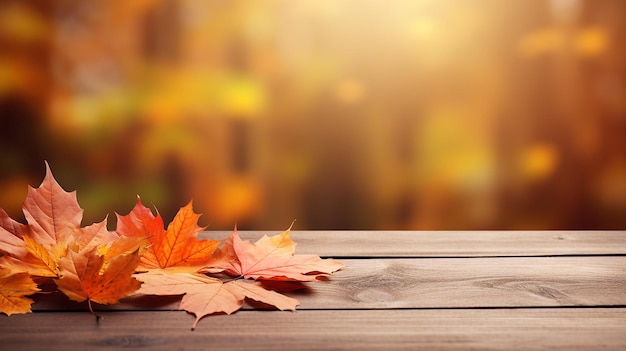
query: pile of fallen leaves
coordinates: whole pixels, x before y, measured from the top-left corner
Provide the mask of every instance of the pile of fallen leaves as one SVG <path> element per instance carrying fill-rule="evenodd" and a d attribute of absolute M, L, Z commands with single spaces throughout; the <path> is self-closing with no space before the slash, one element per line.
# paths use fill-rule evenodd
<path fill-rule="evenodd" d="M 290 229 L 273 237 L 264 236 L 254 244 L 240 238 L 236 230 L 225 240 L 198 240 L 197 235 L 205 229 L 197 225 L 200 215 L 193 212 L 191 202 L 180 210 L 166 229 L 160 214 L 155 215 L 138 200 L 133 210 L 127 216 L 117 215 L 117 227 L 115 231 L 107 231 L 106 220 L 81 228 L 82 210 L 78 205 L 75 192 L 65 192 L 56 181 L 46 163 L 46 176 L 38 189 L 30 187 L 22 208 L 28 224 L 20 223 L 10 218 L 4 210 L 0 209 L 0 311 L 8 315 L 16 313 L 30 313 L 32 301 L 28 296 L 39 292 L 52 281 L 58 290 L 72 300 L 79 302 L 88 301 L 89 308 L 93 314 L 92 303 L 115 304 L 123 298 L 138 295 L 182 295 L 180 308 L 196 315 L 192 330 L 201 318 L 207 315 L 221 312 L 229 314 L 241 308 L 246 298 L 270 305 L 282 310 L 295 310 L 298 300 L 268 289 L 264 281 L 313 281 L 341 269 L 342 263 L 312 255 L 295 255 L 295 244 L 290 238 Z"/>

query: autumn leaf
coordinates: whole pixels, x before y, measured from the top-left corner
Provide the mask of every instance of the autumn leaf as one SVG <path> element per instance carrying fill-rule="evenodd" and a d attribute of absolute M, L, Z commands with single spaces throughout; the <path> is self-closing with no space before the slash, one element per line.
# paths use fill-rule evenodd
<path fill-rule="evenodd" d="M 183 295 L 179 309 L 188 311 L 196 316 L 192 329 L 196 327 L 200 319 L 211 314 L 221 312 L 230 314 L 240 309 L 243 305 L 244 299 L 248 298 L 274 306 L 281 310 L 295 310 L 299 302 L 295 299 L 283 295 L 273 291 L 266 290 L 256 282 L 249 282 L 238 280 L 223 282 L 219 279 L 196 273 L 180 273 L 170 274 L 163 272 L 149 272 L 136 275 L 144 283 L 138 292 L 142 294 L 167 295 Z"/>
<path fill-rule="evenodd" d="M 121 236 L 148 236 L 151 245 L 141 260 L 140 268 L 150 269 L 174 267 L 187 267 L 189 272 L 194 272 L 211 260 L 213 252 L 220 242 L 215 240 L 198 240 L 197 235 L 206 228 L 197 225 L 200 215 L 193 212 L 192 201 L 180 209 L 173 220 L 168 226 L 166 231 L 163 227 L 163 221 L 159 213 L 155 217 L 150 210 L 143 205 L 139 197 L 137 203 L 129 214 L 125 216 L 118 215 L 117 233 Z"/>
<path fill-rule="evenodd" d="M 49 269 L 47 265 L 42 264 L 41 260 L 29 253 L 23 238 L 29 229 L 28 225 L 25 225 L 11 219 L 5 211 L 0 208 L 0 253 L 3 257 L 0 257 L 0 267 L 10 267 L 14 270 L 24 272 L 32 272 L 32 274 L 44 276 L 53 276 L 56 274 Z"/>
<path fill-rule="evenodd" d="M 54 178 L 46 162 L 46 175 L 41 185 L 37 188 L 30 187 L 22 209 L 29 224 L 25 225 L 12 220 L 4 211 L 0 211 L 0 265 L 24 273 L 15 277 L 30 276 L 54 277 L 58 288 L 71 299 L 77 301 L 87 300 L 103 304 L 115 303 L 137 290 L 141 283 L 132 277 L 147 244 L 146 239 L 138 236 L 130 238 L 118 238 L 117 234 L 106 230 L 106 220 L 82 228 L 80 224 L 83 212 L 76 201 L 76 192 L 65 192 Z"/>
<path fill-rule="evenodd" d="M 193 212 L 191 202 L 180 210 L 165 231 L 163 227 L 163 222 L 159 214 L 154 215 L 138 200 L 135 208 L 126 216 L 118 216 L 118 225 L 117 232 L 121 237 L 148 236 L 151 245 L 143 256 L 139 271 L 145 270 L 134 276 L 143 283 L 137 293 L 147 295 L 183 295 L 179 309 L 193 313 L 196 317 L 193 328 L 203 316 L 220 312 L 231 314 L 241 308 L 245 299 L 249 298 L 274 306 L 282 310 L 287 309 L 294 310 L 298 304 L 297 300 L 263 288 L 260 284 L 237 279 L 224 282 L 217 278 L 208 276 L 197 271 L 214 263 L 215 259 L 212 255 L 220 241 L 208 240 L 197 240 L 198 233 L 204 229 L 197 225 L 199 215 Z M 289 256 L 296 244 L 292 244 L 292 250 L 283 247 L 275 237 L 273 241 L 280 247 L 275 250 Z M 219 262 L 228 262 L 227 254 L 233 250 L 223 249 Z M 303 269 L 307 272 L 319 269 Z M 305 280 L 310 280 L 308 275 Z"/>
<path fill-rule="evenodd" d="M 46 162 L 46 175 L 39 188 L 29 187 L 27 197 L 23 205 L 23 212 L 29 224 L 25 225 L 12 220 L 4 211 L 0 211 L 0 252 L 4 253 L 0 260 L 0 265 L 35 275 L 47 277 L 53 277 L 58 275 L 56 260 L 59 258 L 57 254 L 63 251 L 60 238 L 69 235 L 70 231 L 80 228 L 80 219 L 82 215 L 82 210 L 77 204 L 75 192 L 69 193 L 64 191 L 55 180 Z"/>
<path fill-rule="evenodd" d="M 41 270 L 42 275 L 52 274 L 46 265 L 42 265 L 41 261 L 29 253 L 23 238 L 24 234 L 28 231 L 28 226 L 17 222 L 11 219 L 4 210 L 0 209 L 0 252 L 3 256 L 0 259 L 0 266 L 9 267 L 22 272 L 37 271 Z"/>
<path fill-rule="evenodd" d="M 115 255 L 108 255 L 97 247 L 88 247 L 80 251 L 69 250 L 67 255 L 59 260 L 60 276 L 55 283 L 61 291 L 72 300 L 79 302 L 87 300 L 102 304 L 111 304 L 116 303 L 122 298 L 134 293 L 142 285 L 133 276 L 142 253 L 145 249 L 145 240 L 141 242 L 125 240 L 121 239 L 110 243 L 108 249 L 115 253 Z"/>
<path fill-rule="evenodd" d="M 0 312 L 10 315 L 16 313 L 31 313 L 31 308 L 32 300 L 26 297 L 39 291 L 39 290 L 28 273 L 13 271 L 7 268 L 0 268 Z"/>
<path fill-rule="evenodd" d="M 23 205 L 23 211 L 30 228 L 28 232 L 36 241 L 44 245 L 51 246 L 63 240 L 65 236 L 69 235 L 69 231 L 80 228 L 83 211 L 79 206 L 76 197 L 76 192 L 67 192 L 63 190 L 54 178 L 48 165 L 46 162 L 46 175 L 41 185 L 37 189 L 29 187 L 27 195 Z"/>
<path fill-rule="evenodd" d="M 329 274 L 341 268 L 342 264 L 333 260 L 325 260 L 313 255 L 294 255 L 296 244 L 289 238 L 290 229 L 279 235 L 271 237 L 264 236 L 255 244 L 240 240 L 236 230 L 215 253 L 214 258 L 209 265 L 196 271 L 190 270 L 186 267 L 171 266 L 166 268 L 154 269 L 134 275 L 144 283 L 137 294 L 154 295 L 183 295 L 179 309 L 188 311 L 196 316 L 192 329 L 196 327 L 199 320 L 207 315 L 221 312 L 229 314 L 241 308 L 246 298 L 274 306 L 281 310 L 295 310 L 299 302 L 295 299 L 267 289 L 258 282 L 247 280 L 245 278 L 280 280 L 310 281 L 322 274 Z M 225 281 L 205 274 L 219 274 L 226 277 L 222 272 L 235 276 L 235 279 L 229 278 Z"/>
<path fill-rule="evenodd" d="M 83 212 L 76 201 L 76 192 L 65 192 L 56 181 L 46 163 L 46 176 L 38 188 L 30 187 L 22 208 L 28 223 L 22 224 L 12 219 L 0 208 L 0 311 L 9 314 L 30 312 L 31 300 L 25 297 L 39 290 L 33 280 L 33 276 L 52 278 L 58 289 L 71 299 L 78 302 L 87 301 L 92 312 L 91 303 L 112 304 L 134 293 L 148 295 L 182 295 L 180 308 L 196 315 L 193 329 L 204 316 L 215 313 L 233 313 L 242 307 L 245 299 L 251 299 L 284 310 L 294 310 L 299 302 L 295 299 L 281 294 L 254 280 L 276 280 L 311 281 L 322 275 L 331 274 L 343 266 L 338 262 L 312 255 L 295 255 L 295 244 L 290 237 L 290 229 L 279 235 L 263 237 L 254 244 L 240 239 L 236 230 L 226 241 L 200 240 L 196 237 L 204 228 L 197 225 L 200 215 L 194 212 L 192 201 L 180 209 L 166 229 L 160 214 L 153 215 L 152 211 L 144 206 L 139 197 L 133 210 L 126 216 L 117 215 L 118 223 L 116 232 L 107 231 L 106 220 L 84 227 L 80 224 Z"/>
<path fill-rule="evenodd" d="M 106 220 L 83 228 L 80 224 L 82 217 L 83 211 L 78 205 L 75 192 L 66 192 L 55 180 L 49 167 L 46 162 L 46 174 L 44 180 L 38 188 L 29 187 L 27 196 L 23 205 L 23 212 L 29 224 L 25 225 L 12 220 L 4 211 L 0 211 L 0 251 L 3 255 L 0 259 L 0 266 L 6 267 L 28 273 L 35 276 L 54 277 L 58 276 L 58 262 L 67 252 L 67 247 L 71 245 L 76 249 L 80 248 L 95 247 L 113 240 L 117 235 L 102 229 L 106 227 Z"/>
<path fill-rule="evenodd" d="M 202 272 L 213 272 L 221 270 L 232 276 L 241 276 L 247 278 L 269 280 L 313 281 L 321 275 L 328 275 L 342 268 L 342 264 L 332 259 L 322 259 L 318 256 L 312 255 L 295 255 L 296 244 L 290 239 L 290 228 L 280 234 L 272 237 L 264 236 L 254 244 L 241 240 L 236 230 L 215 253 L 216 261 L 209 267 L 204 268 Z"/>
<path fill-rule="evenodd" d="M 28 226 L 18 222 L 14 220 L 2 209 L 0 209 L 0 230 L 3 229 L 11 233 L 18 238 L 22 238 L 23 234 L 29 230 Z"/>

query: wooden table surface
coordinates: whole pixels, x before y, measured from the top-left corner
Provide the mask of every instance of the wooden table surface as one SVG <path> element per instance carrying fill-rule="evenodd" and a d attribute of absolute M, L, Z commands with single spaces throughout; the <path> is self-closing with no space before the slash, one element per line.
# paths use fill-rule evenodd
<path fill-rule="evenodd" d="M 33 306 L 34 314 L 0 316 L 0 349 L 5 350 L 96 350 L 132 348 L 151 350 L 198 350 L 219 349 L 258 350 L 448 350 L 509 350 L 513 349 L 626 350 L 626 231 L 490 231 L 486 232 L 426 231 L 294 231 L 291 238 L 298 243 L 297 254 L 309 253 L 340 259 L 346 266 L 329 280 L 310 283 L 307 290 L 290 293 L 302 302 L 296 312 L 259 310 L 250 306 L 232 315 L 205 316 L 194 331 L 189 330 L 194 317 L 183 311 L 175 311 L 177 302 L 167 299 L 156 311 L 143 309 L 138 304 L 124 303 L 103 308 L 104 319 L 97 323 L 84 304 L 74 304 L 53 296 L 40 296 Z M 240 232 L 241 237 L 255 240 L 264 234 L 275 234 L 279 232 Z M 204 232 L 203 237 L 225 238 L 229 232 Z"/>

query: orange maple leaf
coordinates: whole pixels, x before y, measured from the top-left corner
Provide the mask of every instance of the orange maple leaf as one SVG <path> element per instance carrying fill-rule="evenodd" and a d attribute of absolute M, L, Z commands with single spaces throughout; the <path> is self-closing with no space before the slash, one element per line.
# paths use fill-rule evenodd
<path fill-rule="evenodd" d="M 312 281 L 322 275 L 329 275 L 341 268 L 342 263 L 312 255 L 295 255 L 295 244 L 290 237 L 290 228 L 280 235 L 270 237 L 264 236 L 254 244 L 241 240 L 236 229 L 219 249 L 220 240 L 197 240 L 198 234 L 205 229 L 197 224 L 200 215 L 193 212 L 192 201 L 182 207 L 166 230 L 158 211 L 156 216 L 138 200 L 132 211 L 126 216 L 117 215 L 118 225 L 116 233 L 106 230 L 106 220 L 86 227 L 80 225 L 83 211 L 78 205 L 75 192 L 65 192 L 56 181 L 46 162 L 46 176 L 38 188 L 30 187 L 22 209 L 29 224 L 22 224 L 12 219 L 0 208 L 0 312 L 8 314 L 29 312 L 32 301 L 25 296 L 39 291 L 31 276 L 52 277 L 58 288 L 73 301 L 87 301 L 92 311 L 91 303 L 112 304 L 133 293 L 161 295 L 182 295 L 180 308 L 196 315 L 193 329 L 204 316 L 217 312 L 232 313 L 241 308 L 246 298 L 272 305 L 281 310 L 296 310 L 297 300 L 266 288 L 260 283 L 244 279 L 271 280 Z M 225 281 L 227 274 L 237 278 Z M 215 273 L 219 274 L 219 278 L 208 275 Z"/>
<path fill-rule="evenodd" d="M 29 224 L 25 225 L 12 220 L 3 210 L 0 216 L 2 220 L 2 228 L 0 228 L 0 252 L 4 253 L 0 260 L 0 265 L 35 275 L 49 277 L 57 276 L 58 272 L 57 261 L 63 250 L 59 244 L 61 238 L 67 236 L 70 231 L 80 228 L 80 219 L 82 215 L 82 210 L 77 204 L 75 192 L 69 193 L 64 191 L 55 180 L 46 162 L 46 176 L 38 189 L 29 186 L 27 197 L 23 204 L 23 212 Z"/>
<path fill-rule="evenodd" d="M 0 209 L 0 253 L 3 257 L 0 257 L 0 267 L 11 267 L 12 269 L 24 272 L 34 272 L 35 275 L 50 276 L 55 275 L 41 260 L 29 253 L 23 238 L 25 233 L 29 230 L 28 226 L 17 222 L 11 219 L 4 210 Z"/>
<path fill-rule="evenodd" d="M 46 162 L 46 175 L 41 185 L 37 188 L 30 187 L 23 205 L 23 211 L 28 223 L 25 225 L 12 220 L 4 211 L 0 211 L 0 266 L 22 272 L 25 277 L 32 276 L 53 277 L 60 290 L 73 300 L 82 301 L 86 299 L 103 304 L 114 303 L 138 289 L 141 283 L 132 277 L 146 242 L 140 238 L 121 238 L 106 229 L 106 220 L 86 227 L 80 227 L 83 211 L 76 201 L 76 192 L 65 192 L 54 178 Z"/>
<path fill-rule="evenodd" d="M 260 280 L 275 280 L 312 281 L 321 275 L 328 275 L 342 268 L 343 264 L 332 259 L 322 259 L 318 256 L 312 255 L 295 255 L 296 244 L 290 239 L 290 228 L 280 234 L 272 237 L 264 236 L 254 244 L 241 240 L 236 230 L 215 253 L 216 261 L 209 267 L 204 268 L 202 272 L 215 272 L 221 270 L 230 275 Z"/>
<path fill-rule="evenodd" d="M 0 259 L 0 265 L 37 276 L 50 277 L 58 277 L 58 262 L 60 258 L 66 255 L 68 246 L 83 248 L 94 247 L 107 243 L 115 238 L 115 234 L 102 229 L 106 226 L 105 221 L 82 228 L 80 224 L 83 212 L 76 199 L 76 192 L 65 192 L 54 178 L 46 162 L 46 176 L 38 188 L 29 187 L 27 196 L 23 204 L 23 211 L 28 224 L 24 225 L 11 219 L 4 211 L 0 211 L 0 251 L 3 255 Z"/>
<path fill-rule="evenodd" d="M 13 271 L 7 268 L 0 268 L 0 312 L 10 315 L 16 313 L 31 313 L 31 308 L 30 307 L 33 302 L 32 300 L 26 297 L 39 291 L 39 290 L 28 273 Z"/>
<path fill-rule="evenodd" d="M 18 222 L 14 220 L 2 209 L 0 209 L 0 228 L 5 230 L 20 238 L 29 230 L 28 226 Z"/>
<path fill-rule="evenodd" d="M 78 251 L 72 249 L 68 250 L 68 254 L 59 260 L 60 273 L 59 278 L 55 282 L 59 289 L 72 300 L 79 302 L 89 300 L 90 310 L 92 301 L 101 304 L 112 304 L 136 291 L 142 285 L 133 276 L 142 254 L 145 249 L 146 241 L 128 240 L 123 237 L 110 243 L 106 246 L 96 247 L 87 247 Z"/>
<path fill-rule="evenodd" d="M 191 329 L 196 327 L 199 320 L 207 315 L 219 312 L 230 314 L 241 308 L 246 298 L 272 305 L 281 310 L 295 310 L 299 302 L 295 299 L 264 288 L 260 283 L 248 281 L 242 278 L 279 280 L 310 281 L 323 274 L 330 274 L 342 267 L 341 263 L 328 259 L 324 260 L 317 256 L 309 255 L 294 256 L 295 244 L 289 237 L 290 229 L 281 234 L 271 237 L 264 236 L 255 244 L 242 241 L 235 230 L 220 248 L 215 251 L 214 259 L 206 266 L 195 271 L 187 269 L 179 270 L 175 265 L 162 269 L 153 269 L 134 275 L 143 283 L 137 294 L 156 295 L 183 295 L 179 309 L 188 311 L 197 317 Z M 220 279 L 203 274 L 220 273 L 225 272 L 238 278 L 224 282 Z"/>
<path fill-rule="evenodd" d="M 28 193 L 23 205 L 23 211 L 30 228 L 28 232 L 36 241 L 44 245 L 53 245 L 66 238 L 71 230 L 80 228 L 83 211 L 78 204 L 75 191 L 67 192 L 63 190 L 54 178 L 48 165 L 46 162 L 46 175 L 40 187 L 35 189 L 29 186 Z"/>
<path fill-rule="evenodd" d="M 118 215 L 117 233 L 121 236 L 148 236 L 150 243 L 150 247 L 141 259 L 140 268 L 153 269 L 175 267 L 186 267 L 188 271 L 194 272 L 212 259 L 212 253 L 221 241 L 214 240 L 198 240 L 197 235 L 206 228 L 197 225 L 200 215 L 193 212 L 192 201 L 180 209 L 165 231 L 160 213 L 154 216 L 150 210 L 142 205 L 140 197 L 131 212 L 125 216 Z"/>
<path fill-rule="evenodd" d="M 276 292 L 264 289 L 257 282 L 247 282 L 239 280 L 223 282 L 219 279 L 196 273 L 182 273 L 170 274 L 163 272 L 149 272 L 136 275 L 144 283 L 138 292 L 143 294 L 166 295 L 183 295 L 179 309 L 188 311 L 197 317 L 191 328 L 196 327 L 200 319 L 207 315 L 219 312 L 230 314 L 240 309 L 243 305 L 244 299 L 248 298 L 274 306 L 281 310 L 295 310 L 299 303 L 296 299 L 285 296 Z"/>

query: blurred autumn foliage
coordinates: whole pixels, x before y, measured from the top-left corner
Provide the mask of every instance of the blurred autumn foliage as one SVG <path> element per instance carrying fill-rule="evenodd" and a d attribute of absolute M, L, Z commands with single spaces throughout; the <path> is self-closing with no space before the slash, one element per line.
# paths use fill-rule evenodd
<path fill-rule="evenodd" d="M 85 211 L 85 223 L 101 220 L 112 210 L 127 214 L 139 194 L 168 220 L 191 196 L 209 229 L 231 229 L 236 222 L 241 229 L 283 229 L 296 218 L 296 229 L 626 229 L 626 2 L 619 0 L 496 0 L 300 1 L 132 0 L 51 1 L 3 0 L 0 4 L 0 207 L 18 219 L 27 184 L 37 184 L 44 174 L 47 159 L 61 183 L 72 184 Z"/>

